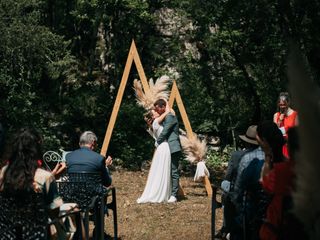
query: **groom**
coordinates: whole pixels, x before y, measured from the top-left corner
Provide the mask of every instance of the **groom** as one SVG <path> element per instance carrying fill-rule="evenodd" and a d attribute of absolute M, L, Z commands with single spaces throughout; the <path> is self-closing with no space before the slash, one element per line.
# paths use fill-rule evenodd
<path fill-rule="evenodd" d="M 178 171 L 179 161 L 182 155 L 181 150 L 181 145 L 179 137 L 179 127 L 177 119 L 175 115 L 170 112 L 165 118 L 162 124 L 163 125 L 163 129 L 156 141 L 157 145 L 160 145 L 162 142 L 167 141 L 169 145 L 171 156 L 171 167 L 172 189 L 171 196 L 168 201 L 170 203 L 177 201 L 177 195 L 179 188 L 179 173 Z M 154 110 L 160 115 L 164 113 L 166 109 L 166 101 L 162 99 L 158 99 L 154 104 Z"/>

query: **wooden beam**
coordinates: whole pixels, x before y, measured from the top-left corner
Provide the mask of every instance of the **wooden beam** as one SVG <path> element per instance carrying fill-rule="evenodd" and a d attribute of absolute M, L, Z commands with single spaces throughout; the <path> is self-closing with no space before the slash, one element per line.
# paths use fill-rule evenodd
<path fill-rule="evenodd" d="M 171 92 L 169 100 L 169 104 L 172 108 L 173 104 L 173 102 L 175 99 L 181 116 L 187 133 L 188 138 L 193 136 L 193 132 L 184 106 L 182 99 L 177 86 L 176 81 L 173 81 L 172 89 Z"/>
<path fill-rule="evenodd" d="M 104 156 L 106 156 L 111 137 L 117 116 L 121 103 L 123 96 L 124 91 L 126 86 L 129 74 L 131 69 L 132 64 L 133 60 L 135 64 L 141 81 L 143 86 L 144 91 L 146 92 L 150 91 L 147 79 L 140 59 L 134 40 L 132 40 L 131 46 L 129 52 L 127 60 L 121 81 L 118 91 L 116 99 L 112 112 L 107 129 L 101 150 L 100 154 Z"/>
<path fill-rule="evenodd" d="M 117 116 L 121 103 L 123 96 L 123 95 L 128 78 L 132 64 L 134 56 L 136 53 L 136 49 L 134 41 L 132 41 L 125 67 L 121 81 L 118 91 L 116 99 L 109 122 L 105 136 L 101 150 L 100 154 L 104 156 L 106 156 L 106 154 L 110 141 L 113 130 Z"/>
<path fill-rule="evenodd" d="M 204 179 L 204 183 L 208 196 L 211 197 L 213 193 L 210 181 L 207 175 L 206 177 L 205 175 Z"/>
<path fill-rule="evenodd" d="M 169 100 L 169 106 L 172 107 L 175 99 L 184 124 L 187 134 L 188 138 L 192 137 L 194 133 L 193 133 L 185 108 L 180 94 L 177 86 L 176 81 L 173 81 L 173 84 Z M 212 196 L 212 189 L 210 181 L 208 177 L 206 176 L 205 175 L 204 182 L 204 183 L 208 196 Z M 181 191 L 179 188 L 179 195 L 183 195 L 184 196 L 185 194 L 182 188 L 181 187 Z"/>
<path fill-rule="evenodd" d="M 149 86 L 144 70 L 141 62 L 140 59 L 138 52 L 134 43 L 134 40 L 133 42 L 134 46 L 133 47 L 134 53 L 133 57 L 138 73 L 139 76 L 143 87 L 143 89 L 145 92 L 149 92 L 150 90 Z"/>

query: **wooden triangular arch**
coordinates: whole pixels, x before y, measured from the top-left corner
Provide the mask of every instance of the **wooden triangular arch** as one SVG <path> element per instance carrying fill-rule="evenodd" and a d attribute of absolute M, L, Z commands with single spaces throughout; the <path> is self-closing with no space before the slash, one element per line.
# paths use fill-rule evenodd
<path fill-rule="evenodd" d="M 148 82 L 135 44 L 134 39 L 131 44 L 131 45 L 125 67 L 121 81 L 118 91 L 116 99 L 109 122 L 103 143 L 100 154 L 106 156 L 107 151 L 110 141 L 113 130 L 117 116 L 121 103 L 126 85 L 133 61 L 135 63 L 144 91 L 146 92 L 150 91 Z M 188 137 L 192 136 L 193 132 L 182 101 L 176 82 L 174 80 L 169 100 L 169 105 L 172 107 L 175 99 L 179 109 Z M 208 195 L 212 197 L 212 190 L 210 182 L 208 178 L 209 177 L 205 177 L 204 182 Z"/>

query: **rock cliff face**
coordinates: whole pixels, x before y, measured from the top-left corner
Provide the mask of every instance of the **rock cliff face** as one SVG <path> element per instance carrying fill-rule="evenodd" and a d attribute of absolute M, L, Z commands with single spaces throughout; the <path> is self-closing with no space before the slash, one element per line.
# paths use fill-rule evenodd
<path fill-rule="evenodd" d="M 191 20 L 187 18 L 186 14 L 175 10 L 164 7 L 154 12 L 155 26 L 160 36 L 167 45 L 172 45 L 172 41 L 179 41 L 179 50 L 178 54 L 172 54 L 165 45 L 162 49 L 163 50 L 162 54 L 166 57 L 166 62 L 165 66 L 161 66 L 161 70 L 168 74 L 175 79 L 179 78 L 178 72 L 176 68 L 176 60 L 182 57 L 190 56 L 194 59 L 200 59 L 200 54 L 195 43 L 190 39 L 190 37 L 195 28 Z M 100 69 L 105 72 L 114 70 L 114 64 L 112 64 L 107 59 L 110 51 L 108 42 L 110 42 L 112 37 L 105 30 L 105 26 L 101 23 L 99 27 L 97 36 L 96 55 L 100 64 Z M 106 27 L 108 28 L 111 26 Z"/>
<path fill-rule="evenodd" d="M 173 40 L 178 40 L 180 43 L 180 50 L 178 56 L 173 56 L 169 53 L 165 54 L 168 56 L 167 63 L 164 67 L 168 74 L 175 79 L 179 79 L 179 74 L 175 66 L 175 59 L 182 57 L 191 56 L 195 59 L 200 59 L 200 54 L 195 44 L 191 42 L 190 34 L 194 29 L 194 27 L 191 20 L 187 18 L 185 14 L 182 14 L 172 9 L 166 8 L 162 8 L 154 13 L 157 20 L 156 28 L 164 39 L 169 42 Z"/>
<path fill-rule="evenodd" d="M 158 18 L 157 28 L 161 34 L 165 37 L 175 37 L 179 39 L 183 45 L 182 49 L 181 54 L 186 55 L 190 54 L 196 59 L 200 57 L 200 54 L 197 49 L 195 44 L 190 42 L 189 35 L 195 28 L 191 20 L 186 17 L 186 15 L 180 14 L 172 9 L 167 8 L 163 8 L 158 11 L 154 14 Z"/>

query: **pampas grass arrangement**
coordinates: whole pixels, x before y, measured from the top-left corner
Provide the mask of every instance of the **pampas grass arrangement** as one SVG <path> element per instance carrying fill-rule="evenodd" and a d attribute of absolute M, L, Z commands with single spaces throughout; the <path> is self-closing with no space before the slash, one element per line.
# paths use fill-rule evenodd
<path fill-rule="evenodd" d="M 133 87 L 135 91 L 137 104 L 147 110 L 150 110 L 153 106 L 154 102 L 155 102 L 159 99 L 163 99 L 168 100 L 169 96 L 168 86 L 171 81 L 169 77 L 165 75 L 158 78 L 155 83 L 152 78 L 149 81 L 149 83 L 150 91 L 146 92 L 144 92 L 142 86 L 141 81 L 135 79 L 133 85 L 135 86 Z"/>
<path fill-rule="evenodd" d="M 185 154 L 186 159 L 191 163 L 195 164 L 199 162 L 204 160 L 206 156 L 207 148 L 206 142 L 205 140 L 201 140 L 196 136 L 198 135 L 194 134 L 190 137 L 189 138 L 183 135 L 180 135 L 180 140 L 183 150 Z"/>

